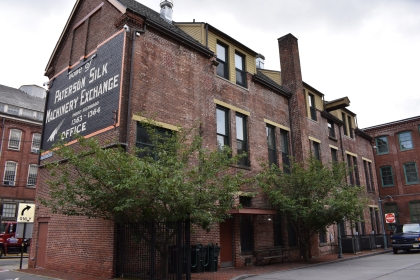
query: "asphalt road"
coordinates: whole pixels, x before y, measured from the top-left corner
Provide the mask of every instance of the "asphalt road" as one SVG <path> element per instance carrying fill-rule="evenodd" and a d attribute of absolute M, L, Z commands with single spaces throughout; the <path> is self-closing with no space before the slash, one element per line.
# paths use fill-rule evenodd
<path fill-rule="evenodd" d="M 328 279 L 351 280 L 370 280 L 374 279 L 385 280 L 403 280 L 420 279 L 420 251 L 415 251 L 407 253 L 401 251 L 396 255 L 390 253 L 355 259 L 331 263 L 305 268 L 267 274 L 246 278 L 246 280 L 272 280 L 276 279 L 289 280 L 324 280 Z"/>
<path fill-rule="evenodd" d="M 20 254 L 19 257 L 16 255 L 11 255 L 11 257 L 7 256 L 7 257 L 3 256 L 0 260 L 0 280 L 43 280 L 47 279 L 43 277 L 30 275 L 13 271 L 13 270 L 18 269 L 19 269 L 20 265 Z M 28 258 L 24 256 L 22 264 L 22 268 L 27 268 L 28 264 Z"/>

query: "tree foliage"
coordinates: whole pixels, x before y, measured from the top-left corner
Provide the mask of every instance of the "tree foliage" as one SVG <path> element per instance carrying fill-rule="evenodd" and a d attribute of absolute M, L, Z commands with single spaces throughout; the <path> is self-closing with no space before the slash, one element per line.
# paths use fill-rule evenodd
<path fill-rule="evenodd" d="M 306 162 L 300 163 L 291 160 L 290 173 L 285 172 L 281 169 L 274 165 L 269 166 L 267 165 L 263 166 L 263 170 L 257 177 L 257 181 L 262 190 L 267 194 L 272 205 L 276 207 L 287 219 L 288 223 L 294 228 L 300 243 L 306 252 L 305 257 L 305 261 L 308 257 L 310 248 L 309 243 L 311 237 L 318 232 L 335 223 L 343 220 L 343 218 L 354 220 L 359 220 L 364 208 L 366 204 L 366 196 L 364 196 L 364 188 L 356 186 L 351 186 L 346 183 L 346 177 L 349 171 L 344 162 L 325 165 L 318 160 L 311 156 Z"/>
<path fill-rule="evenodd" d="M 143 124 L 147 130 L 152 146 L 144 149 L 137 149 L 133 152 L 126 152 L 123 147 L 103 148 L 95 138 L 86 139 L 78 136 L 78 145 L 67 145 L 60 141 L 55 147 L 54 153 L 67 161 L 49 164 L 51 178 L 47 181 L 50 198 L 41 200 L 43 204 L 51 208 L 53 212 L 68 215 L 77 215 L 110 220 L 120 223 L 144 223 L 155 221 L 173 223 L 190 219 L 192 223 L 208 230 L 213 223 L 222 221 L 231 205 L 232 198 L 244 181 L 243 174 L 228 167 L 237 162 L 238 158 L 231 155 L 231 150 L 227 147 L 212 151 L 203 147 L 203 140 L 198 126 L 187 130 L 179 128 L 174 134 L 158 133 L 155 123 L 150 120 Z"/>

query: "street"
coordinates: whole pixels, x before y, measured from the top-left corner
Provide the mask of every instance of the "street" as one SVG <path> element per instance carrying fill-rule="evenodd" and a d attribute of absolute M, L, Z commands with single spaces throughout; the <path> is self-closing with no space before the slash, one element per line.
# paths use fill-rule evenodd
<path fill-rule="evenodd" d="M 13 271 L 13 270 L 18 269 L 19 269 L 20 263 L 20 256 L 14 254 L 10 256 L 12 257 L 7 256 L 7 257 L 3 256 L 0 260 L 0 280 L 41 280 L 46 278 L 39 276 L 28 275 L 26 274 Z M 28 258 L 24 257 L 22 264 L 22 268 L 27 268 L 28 264 Z"/>
<path fill-rule="evenodd" d="M 412 279 L 419 279 L 420 271 L 420 251 L 415 251 L 407 253 L 401 251 L 396 255 L 390 253 L 361 258 L 345 261 L 336 262 L 307 268 L 273 273 L 246 278 L 250 280 L 286 279 L 289 280 L 321 280 L 329 279 L 352 280 L 356 279 L 360 280 L 381 279 L 379 280 Z"/>

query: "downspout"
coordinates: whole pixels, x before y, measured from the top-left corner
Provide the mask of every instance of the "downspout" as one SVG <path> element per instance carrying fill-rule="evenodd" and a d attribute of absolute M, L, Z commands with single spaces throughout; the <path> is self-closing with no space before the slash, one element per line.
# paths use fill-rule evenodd
<path fill-rule="evenodd" d="M 293 152 L 293 146 L 292 142 L 293 144 L 292 138 L 293 140 L 293 131 L 294 131 L 293 129 L 291 113 L 291 108 L 290 101 L 291 97 L 288 98 L 289 115 L 290 132 L 290 155 L 291 155 L 295 154 Z"/>
<path fill-rule="evenodd" d="M 44 150 L 43 149 L 42 145 L 44 140 L 45 124 L 47 112 L 46 108 L 47 108 L 48 103 L 50 95 L 50 91 L 48 90 L 47 89 L 46 95 L 44 107 L 44 113 L 42 127 L 41 140 L 41 144 L 40 151 Z M 40 165 L 41 157 L 41 152 L 39 152 L 38 159 L 38 165 Z M 47 87 L 50 88 L 50 85 Z"/>
<path fill-rule="evenodd" d="M 141 34 L 145 33 L 146 29 L 146 23 L 144 23 L 143 28 L 143 30 L 133 30 L 132 39 L 131 59 L 130 64 L 130 73 L 129 88 L 129 92 L 127 108 L 126 129 L 126 144 L 125 148 L 127 152 L 129 148 L 129 136 L 131 115 L 131 101 L 132 97 L 133 79 L 134 56 L 135 46 L 135 38 Z"/>
<path fill-rule="evenodd" d="M 4 141 L 5 129 L 5 119 L 3 116 L 2 121 L 2 134 L 0 144 L 0 161 L 2 157 L 3 139 Z"/>

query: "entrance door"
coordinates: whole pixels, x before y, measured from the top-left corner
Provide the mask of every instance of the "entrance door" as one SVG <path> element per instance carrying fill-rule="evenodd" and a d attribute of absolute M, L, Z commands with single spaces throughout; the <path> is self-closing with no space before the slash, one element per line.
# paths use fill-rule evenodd
<path fill-rule="evenodd" d="M 219 224 L 221 225 L 220 226 L 220 242 L 221 248 L 220 255 L 221 263 L 221 267 L 229 267 L 233 266 L 233 219 L 229 219 Z"/>
<path fill-rule="evenodd" d="M 46 253 L 47 245 L 48 227 L 48 223 L 44 222 L 40 223 L 39 222 L 38 233 L 38 241 L 36 253 L 36 266 L 39 267 L 46 268 Z"/>

